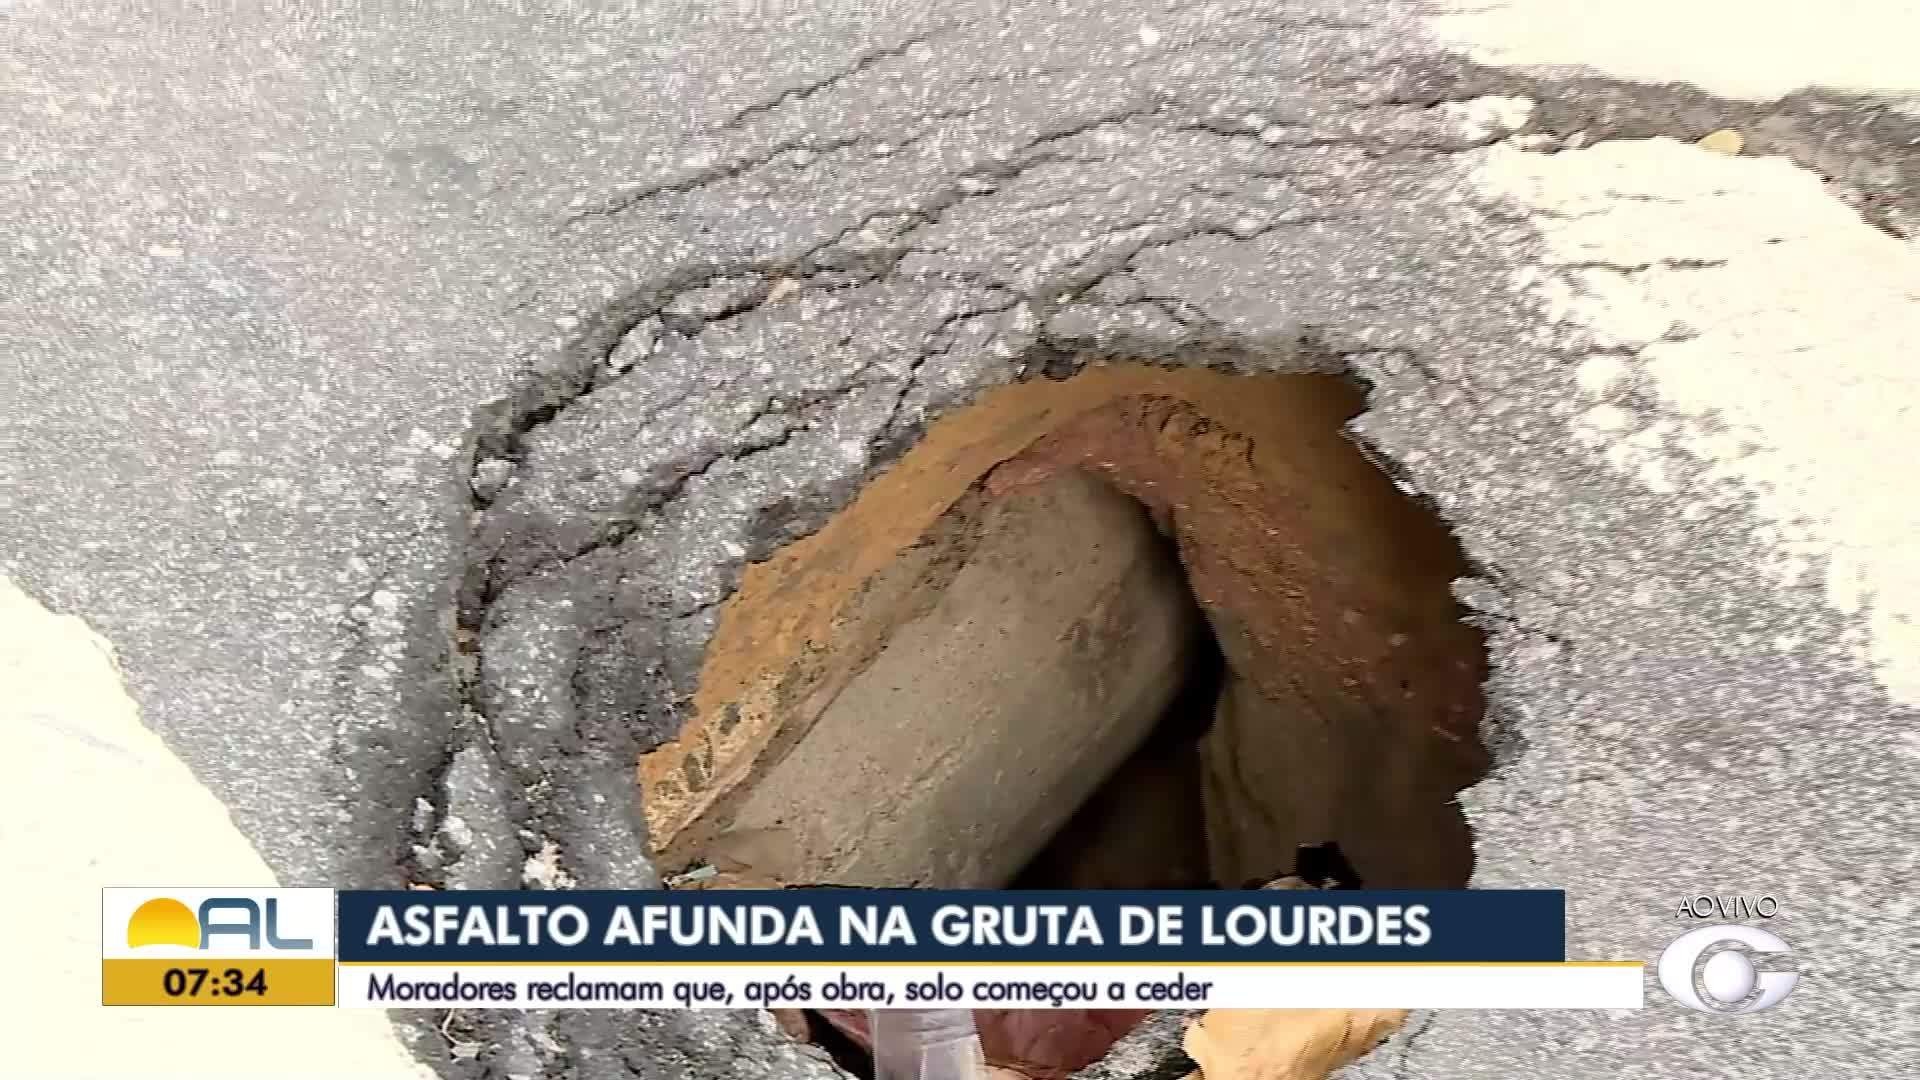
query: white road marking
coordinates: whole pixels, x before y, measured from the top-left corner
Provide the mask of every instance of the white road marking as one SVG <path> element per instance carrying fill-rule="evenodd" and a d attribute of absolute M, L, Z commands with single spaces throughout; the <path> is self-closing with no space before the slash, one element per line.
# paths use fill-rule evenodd
<path fill-rule="evenodd" d="M 432 1077 L 403 1047 L 383 1014 L 314 1008 L 106 1008 L 100 1005 L 99 890 L 104 885 L 274 885 L 275 876 L 233 824 L 220 803 L 140 720 L 136 706 L 124 689 L 110 644 L 76 617 L 53 614 L 0 575 L 0 760 L 8 764 L 8 782 L 0 792 L 0 847 L 9 858 L 6 923 L 14 928 L 5 978 L 0 978 L 0 1015 L 7 1017 L 6 1073 L 23 1077 Z"/>
<path fill-rule="evenodd" d="M 1613 465 L 1656 490 L 1669 490 L 1704 462 L 1687 493 L 1697 501 L 1727 480 L 1754 494 L 1779 555 L 1768 572 L 1783 586 L 1820 580 L 1834 608 L 1865 615 L 1859 646 L 1896 699 L 1920 705 L 1920 507 L 1908 478 L 1920 409 L 1920 247 L 1879 232 L 1822 189 L 1820 178 L 1782 158 L 1733 158 L 1667 139 L 1608 142 L 1551 156 L 1498 146 L 1487 153 L 1479 177 L 1483 191 L 1534 206 L 1548 247 L 1542 266 L 1522 270 L 1576 353 L 1582 347 L 1638 349 L 1632 358 L 1596 353 L 1573 374 L 1589 403 L 1575 429 Z M 1627 386 L 1661 404 L 1647 413 L 1621 408 Z"/>
<path fill-rule="evenodd" d="M 1443 0 L 1444 12 L 1431 22 L 1441 39 L 1482 63 L 1516 67 L 1587 67 L 1622 78 L 1653 83 L 1681 80 L 1725 97 L 1770 100 L 1810 86 L 1904 97 L 1910 110 L 1920 113 L 1920 63 L 1915 63 L 1914 42 L 1920 41 L 1920 6 L 1907 0 L 1833 0 L 1817 4 L 1782 2 L 1755 4 L 1748 0 L 1613 0 L 1607 3 L 1572 3 L 1560 0 Z"/>

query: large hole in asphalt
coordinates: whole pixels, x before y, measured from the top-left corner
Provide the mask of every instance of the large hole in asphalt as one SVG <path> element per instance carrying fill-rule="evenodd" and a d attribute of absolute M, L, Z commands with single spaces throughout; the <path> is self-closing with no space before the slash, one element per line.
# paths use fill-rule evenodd
<path fill-rule="evenodd" d="M 1448 529 L 1371 464 L 1342 428 L 1364 406 L 1361 390 L 1343 378 L 1112 366 L 1002 388 L 944 419 L 824 528 L 747 570 L 707 653 L 694 717 L 678 739 L 645 755 L 639 769 L 656 855 L 669 875 L 698 867 L 706 887 L 782 884 L 954 887 L 1154 888 L 1241 884 L 1286 873 L 1299 845 L 1335 841 L 1367 887 L 1463 887 L 1472 871 L 1471 838 L 1454 796 L 1488 765 L 1478 734 L 1485 651 L 1449 591 L 1466 566 Z M 1081 1038 L 1067 1059 L 1105 1050 Z"/>

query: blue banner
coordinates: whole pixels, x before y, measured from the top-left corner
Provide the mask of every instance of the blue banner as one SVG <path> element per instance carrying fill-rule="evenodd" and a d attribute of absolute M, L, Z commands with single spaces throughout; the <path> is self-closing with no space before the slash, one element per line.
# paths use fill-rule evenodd
<path fill-rule="evenodd" d="M 338 899 L 338 957 L 342 963 L 833 963 L 985 963 L 1560 962 L 1565 960 L 1565 893 L 1557 890 L 1378 891 L 981 891 L 806 889 L 802 890 L 513 892 L 342 891 Z"/>

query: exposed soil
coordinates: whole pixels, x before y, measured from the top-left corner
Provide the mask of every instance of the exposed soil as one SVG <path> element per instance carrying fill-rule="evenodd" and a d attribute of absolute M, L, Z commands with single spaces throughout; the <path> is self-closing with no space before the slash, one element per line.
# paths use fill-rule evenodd
<path fill-rule="evenodd" d="M 850 809 L 881 821 L 848 846 L 793 833 L 830 816 L 822 792 L 879 799 L 885 784 L 848 784 L 867 762 L 892 761 L 896 795 L 949 823 L 939 837 L 1028 835 L 1043 827 L 1055 843 L 1011 857 L 962 860 L 916 873 L 925 883 L 988 886 L 1027 884 L 1190 884 L 1201 862 L 1177 842 L 1203 820 L 1207 875 L 1228 883 L 1275 873 L 1301 843 L 1337 840 L 1371 886 L 1461 885 L 1471 869 L 1471 842 L 1451 796 L 1486 767 L 1477 734 L 1484 656 L 1477 634 L 1460 622 L 1447 584 L 1465 569 L 1446 529 L 1394 487 L 1340 431 L 1362 402 L 1350 383 L 1328 376 L 1252 376 L 1120 366 L 1003 389 L 946 419 L 826 528 L 753 568 L 727 607 L 704 668 L 697 716 L 679 739 L 642 758 L 640 773 L 656 847 L 668 871 L 703 861 L 756 880 L 905 885 L 869 854 L 892 840 L 909 849 L 932 835 L 889 799 Z M 1066 686 L 1091 718 L 1118 700 L 1086 686 L 1082 671 L 1128 657 L 1125 634 L 1144 620 L 1174 634 L 1164 581 L 1140 543 L 1103 555 L 1129 528 L 1118 524 L 1061 538 L 1046 529 L 1064 512 L 1033 507 L 1091 479 L 1135 501 L 1177 553 L 1180 572 L 1226 663 L 1209 707 L 1192 704 L 1197 651 L 1181 646 L 1178 668 L 1143 674 L 1127 692 L 1162 713 L 1177 700 L 1187 738 L 1155 737 L 1133 722 L 1102 737 L 1127 742 L 1049 773 L 1019 753 L 1034 691 Z M 989 706 L 966 724 L 1004 723 L 999 740 L 940 736 L 955 707 L 914 709 L 915 687 L 950 683 L 965 656 L 935 647 L 994 616 L 956 600 L 955 579 L 992 563 L 1001 582 L 1033 579 L 1005 593 L 999 615 L 1012 631 L 1040 626 L 1058 607 L 1028 606 L 1038 582 L 1081 584 L 1056 595 L 1107 613 L 1107 624 L 1072 618 L 1022 647 L 1032 671 L 976 672 L 959 699 Z M 878 669 L 889 672 L 890 706 L 867 708 L 863 738 L 847 742 L 844 697 Z M 837 754 L 798 751 L 825 716 Z M 1036 795 L 1065 804 L 1035 819 Z M 902 652 L 903 633 L 926 642 Z M 1064 558 L 1046 543 L 1078 545 Z"/>
<path fill-rule="evenodd" d="M 1470 872 L 1470 837 L 1451 799 L 1486 766 L 1477 739 L 1482 654 L 1476 635 L 1457 620 L 1446 582 L 1463 571 L 1444 528 L 1399 494 L 1338 432 L 1359 405 L 1338 382 L 1295 376 L 1253 381 L 1244 389 L 1291 391 L 1258 428 L 1232 428 L 1191 402 L 1157 396 L 1128 397 L 1070 423 L 992 473 L 987 490 L 1002 495 L 1072 468 L 1100 475 L 1144 504 L 1176 543 L 1191 586 L 1226 659 L 1227 677 L 1210 732 L 1201 740 L 1210 863 L 1216 880 L 1237 881 L 1278 872 L 1300 844 L 1335 839 L 1376 887 L 1459 886 Z"/>
<path fill-rule="evenodd" d="M 1478 635 L 1460 621 L 1448 584 L 1466 570 L 1446 528 L 1399 492 L 1341 432 L 1362 402 L 1344 380 L 1318 376 L 1247 377 L 1138 367 L 1090 369 L 1068 380 L 1011 386 L 945 420 L 827 527 L 749 571 L 707 655 L 694 723 L 639 763 L 656 850 L 669 872 L 702 863 L 719 869 L 700 888 L 814 884 L 1085 888 L 1187 888 L 1276 877 L 1303 844 L 1336 841 L 1369 887 L 1459 887 L 1471 874 L 1472 840 L 1452 798 L 1487 766 L 1478 737 L 1484 654 Z M 1055 1080 L 1099 1058 L 1142 1014 L 1107 1011 L 978 1012 L 983 1047 L 999 1075 Z M 868 1038 L 861 1013 L 790 1015 L 787 1022 L 855 1067 Z"/>

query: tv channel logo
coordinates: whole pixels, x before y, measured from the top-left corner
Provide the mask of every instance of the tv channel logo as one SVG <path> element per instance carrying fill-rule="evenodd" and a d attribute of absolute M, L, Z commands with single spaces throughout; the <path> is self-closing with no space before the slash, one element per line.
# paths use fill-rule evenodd
<path fill-rule="evenodd" d="M 107 888 L 102 891 L 102 1000 L 105 1005 L 198 1004 L 333 1004 L 335 987 L 335 892 L 327 889 L 231 888 Z"/>
<path fill-rule="evenodd" d="M 1731 1015 L 1758 1013 L 1780 1004 L 1797 986 L 1800 974 L 1780 966 L 1791 956 L 1791 948 L 1780 936 L 1753 926 L 1722 924 L 1696 928 L 1680 936 L 1662 951 L 1657 964 L 1658 977 L 1664 990 L 1682 1006 L 1698 1011 Z"/>

